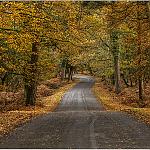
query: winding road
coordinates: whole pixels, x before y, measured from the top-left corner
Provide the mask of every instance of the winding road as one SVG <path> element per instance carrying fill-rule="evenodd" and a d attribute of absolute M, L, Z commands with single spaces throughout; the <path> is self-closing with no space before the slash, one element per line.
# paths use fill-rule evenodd
<path fill-rule="evenodd" d="M 96 99 L 91 90 L 92 85 L 94 84 L 94 80 L 90 77 L 86 76 L 77 76 L 81 81 L 76 85 L 64 95 L 60 104 L 54 112 L 47 114 L 39 116 L 20 127 L 19 127 L 7 136 L 0 139 L 0 148 L 63 148 L 77 148 L 75 149 L 84 148 L 112 148 L 110 149 L 119 148 L 140 148 L 144 149 L 149 148 L 150 150 L 150 127 L 143 123 L 135 119 L 131 116 L 125 113 L 121 112 L 106 111 L 100 103 Z"/>

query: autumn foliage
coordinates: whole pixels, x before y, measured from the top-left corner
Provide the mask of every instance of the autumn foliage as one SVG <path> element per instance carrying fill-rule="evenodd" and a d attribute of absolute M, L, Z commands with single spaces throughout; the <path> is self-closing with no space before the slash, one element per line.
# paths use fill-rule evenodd
<path fill-rule="evenodd" d="M 112 86 L 117 94 L 121 93 L 125 86 L 138 88 L 138 104 L 141 108 L 145 106 L 145 86 L 148 84 L 150 76 L 150 24 L 150 6 L 149 2 L 130 2 L 104 1 L 92 2 L 88 1 L 80 2 L 65 2 L 47 1 L 35 2 L 31 1 L 25 2 L 1 2 L 0 5 L 0 55 L 1 53 L 0 60 L 1 64 L 0 68 L 1 86 L 0 84 L 2 99 L 7 99 L 2 97 L 6 93 L 7 97 L 17 96 L 16 93 L 20 92 L 20 96 L 18 97 L 19 103 L 22 101 L 27 105 L 35 105 L 37 97 L 37 90 L 39 95 L 48 95 L 52 92 L 48 88 L 49 85 L 42 85 L 42 82 L 46 82 L 52 78 L 56 77 L 63 81 L 64 79 L 71 80 L 73 73 L 85 71 L 94 76 L 100 77 L 110 88 Z M 45 93 L 42 92 L 44 88 Z"/>

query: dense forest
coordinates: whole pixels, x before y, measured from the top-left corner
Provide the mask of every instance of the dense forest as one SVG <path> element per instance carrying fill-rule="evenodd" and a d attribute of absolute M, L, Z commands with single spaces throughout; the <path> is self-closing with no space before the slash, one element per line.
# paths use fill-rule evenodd
<path fill-rule="evenodd" d="M 0 5 L 0 87 L 1 96 L 4 92 L 16 93 L 21 90 L 23 91 L 24 103 L 26 105 L 35 105 L 37 86 L 42 82 L 57 77 L 62 81 L 66 79 L 70 81 L 74 73 L 85 72 L 93 76 L 98 77 L 105 83 L 114 87 L 116 93 L 119 94 L 122 90 L 124 86 L 129 87 L 138 87 L 138 99 L 139 107 L 145 107 L 144 86 L 149 83 L 150 75 L 150 3 L 147 1 L 130 2 L 104 1 L 82 1 L 54 2 L 50 1 L 32 2 L 23 2 L 1 2 Z M 0 102 L 0 104 L 3 108 L 3 98 Z"/>

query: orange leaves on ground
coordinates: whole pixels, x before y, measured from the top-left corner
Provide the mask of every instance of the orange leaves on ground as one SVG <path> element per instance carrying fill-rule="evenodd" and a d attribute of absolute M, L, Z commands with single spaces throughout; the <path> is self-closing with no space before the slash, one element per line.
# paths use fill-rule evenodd
<path fill-rule="evenodd" d="M 93 90 L 99 101 L 102 102 L 102 103 L 107 110 L 123 111 L 133 115 L 139 119 L 145 122 L 150 124 L 150 106 L 147 107 L 149 108 L 138 108 L 137 106 L 136 99 L 132 99 L 133 101 L 130 101 L 131 99 L 127 99 L 130 97 L 133 98 L 133 95 L 126 95 L 130 93 L 134 94 L 133 93 L 133 91 L 130 92 L 128 91 L 132 89 L 126 89 L 123 94 L 123 91 L 121 96 L 121 93 L 119 96 L 117 95 L 112 91 L 108 90 L 108 88 L 101 83 L 96 83 L 93 88 Z"/>
<path fill-rule="evenodd" d="M 36 106 L 28 107 L 23 106 L 16 110 L 15 109 L 11 111 L 1 112 L 0 113 L 0 136 L 9 132 L 18 126 L 26 122 L 36 116 L 39 115 L 53 111 L 60 102 L 62 97 L 66 91 L 70 89 L 75 83 L 71 83 L 67 84 L 54 91 L 53 95 L 45 97 L 46 98 L 39 98 L 37 101 Z M 58 81 L 56 80 L 58 79 L 54 79 L 54 82 Z M 45 90 L 45 87 L 44 88 Z"/>

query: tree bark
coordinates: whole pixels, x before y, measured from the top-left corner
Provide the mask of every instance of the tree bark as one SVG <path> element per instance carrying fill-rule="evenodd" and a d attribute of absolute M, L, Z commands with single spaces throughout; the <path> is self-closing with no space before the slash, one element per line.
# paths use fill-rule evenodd
<path fill-rule="evenodd" d="M 138 80 L 139 82 L 139 99 L 142 100 L 143 100 L 143 80 L 140 76 Z"/>
<path fill-rule="evenodd" d="M 122 72 L 121 76 L 126 86 L 129 87 L 128 80 L 129 79 L 126 79 L 124 74 Z"/>
<path fill-rule="evenodd" d="M 27 107 L 29 105 L 35 105 L 36 97 L 36 83 L 34 82 L 29 83 L 31 84 L 25 84 L 25 95 L 26 103 Z M 25 82 L 27 83 L 29 81 L 26 80 Z"/>
<path fill-rule="evenodd" d="M 138 86 L 139 90 L 139 105 L 140 107 L 144 107 L 145 103 L 144 105 L 144 93 L 143 82 L 143 78 L 141 77 L 140 76 L 138 80 L 138 84 L 139 88 Z"/>
<path fill-rule="evenodd" d="M 36 94 L 37 78 L 37 68 L 38 54 L 37 43 L 33 43 L 32 46 L 32 52 L 31 57 L 26 70 L 25 73 L 26 75 L 24 80 L 25 84 L 24 88 L 25 92 L 25 99 L 26 105 L 35 105 L 36 98 Z"/>
<path fill-rule="evenodd" d="M 69 68 L 68 81 L 72 80 L 73 71 L 73 67 L 71 65 Z"/>
<path fill-rule="evenodd" d="M 114 62 L 115 76 L 115 90 L 118 95 L 121 91 L 120 82 L 120 69 L 119 60 L 119 56 L 115 56 L 114 58 Z"/>
<path fill-rule="evenodd" d="M 149 20 L 149 26 L 150 24 L 150 2 L 147 1 L 146 4 L 147 15 Z"/>
<path fill-rule="evenodd" d="M 60 72 L 61 80 L 62 81 L 63 81 L 65 77 L 65 68 L 63 68 L 65 67 L 61 68 L 61 74 Z"/>
<path fill-rule="evenodd" d="M 132 77 L 130 77 L 130 86 L 133 87 L 133 84 Z"/>
<path fill-rule="evenodd" d="M 118 95 L 121 91 L 120 80 L 120 70 L 119 59 L 119 55 L 118 40 L 118 34 L 117 36 L 118 33 L 114 31 L 112 31 L 111 36 L 112 48 L 112 52 L 114 60 L 114 72 L 115 86 L 115 91 Z"/>
<path fill-rule="evenodd" d="M 139 96 L 139 104 L 141 108 L 144 103 L 143 98 L 143 90 L 144 92 L 143 87 L 143 78 L 142 63 L 142 50 L 141 37 L 142 33 L 141 28 L 141 24 L 142 24 L 140 16 L 141 15 L 140 8 L 140 4 L 138 1 L 137 4 L 138 8 L 137 13 L 137 45 L 138 43 L 137 47 L 138 51 L 138 55 L 140 56 L 138 62 L 139 69 L 138 74 L 138 80 Z"/>

